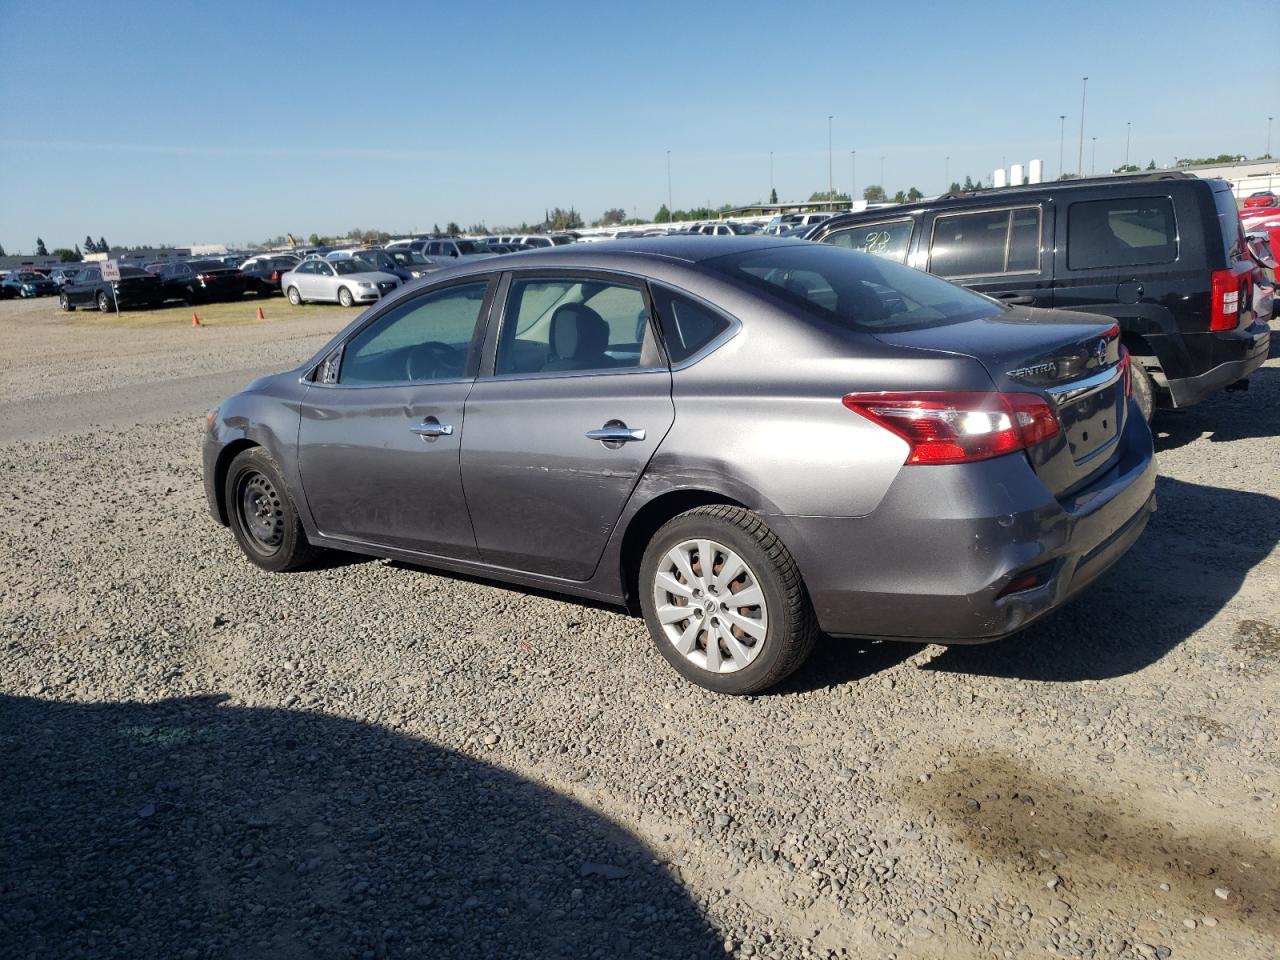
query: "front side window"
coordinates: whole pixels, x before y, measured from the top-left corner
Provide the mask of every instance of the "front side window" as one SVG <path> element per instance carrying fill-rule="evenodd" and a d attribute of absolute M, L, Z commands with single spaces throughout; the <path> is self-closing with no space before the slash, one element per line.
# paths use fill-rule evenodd
<path fill-rule="evenodd" d="M 824 238 L 824 242 L 885 258 L 897 263 L 905 263 L 914 225 L 913 218 L 863 224 L 835 232 Z"/>
<path fill-rule="evenodd" d="M 640 366 L 641 354 L 649 336 L 647 307 L 640 287 L 589 278 L 543 278 L 514 279 L 508 296 L 494 374 L 509 375 L 613 370 Z"/>
<path fill-rule="evenodd" d="M 1038 206 L 969 213 L 939 215 L 935 221 L 930 253 L 929 271 L 943 277 L 967 277 L 1037 271 L 1039 267 L 1040 214 Z"/>
<path fill-rule="evenodd" d="M 1166 197 L 1122 198 L 1074 203 L 1068 210 L 1068 268 L 1075 269 L 1117 267 L 1170 262 L 1177 259 L 1178 238 L 1171 200 Z"/>
<path fill-rule="evenodd" d="M 349 385 L 393 384 L 457 378 L 463 376 L 489 284 L 484 281 L 452 286 L 401 302 L 354 335 L 344 349 L 338 382 Z"/>
<path fill-rule="evenodd" d="M 801 313 L 845 328 L 870 333 L 925 329 L 999 315 L 1007 309 L 964 288 L 919 271 L 881 259 L 826 244 L 796 244 L 702 261 L 705 265 L 749 287 L 768 294 L 796 308 Z"/>

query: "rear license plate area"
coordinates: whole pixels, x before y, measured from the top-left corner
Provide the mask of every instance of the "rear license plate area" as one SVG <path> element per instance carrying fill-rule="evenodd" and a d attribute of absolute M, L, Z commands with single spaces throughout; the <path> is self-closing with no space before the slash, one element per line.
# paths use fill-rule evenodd
<path fill-rule="evenodd" d="M 1065 430 L 1068 444 L 1073 460 L 1078 463 L 1089 458 L 1114 440 L 1118 433 L 1119 408 L 1118 401 L 1123 385 L 1117 382 L 1064 405 L 1059 411 L 1059 416 Z"/>

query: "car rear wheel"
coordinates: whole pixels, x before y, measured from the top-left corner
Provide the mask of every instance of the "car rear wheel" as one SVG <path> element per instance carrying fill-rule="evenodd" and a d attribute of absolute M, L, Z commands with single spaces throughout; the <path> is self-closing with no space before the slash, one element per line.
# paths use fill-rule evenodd
<path fill-rule="evenodd" d="M 250 561 L 261 568 L 274 572 L 294 570 L 311 561 L 320 551 L 309 543 L 279 469 L 267 452 L 261 446 L 242 451 L 233 461 L 226 476 L 224 493 L 233 532 L 241 548 Z"/>
<path fill-rule="evenodd" d="M 298 306 L 302 304 L 302 298 L 298 289 L 294 286 L 289 286 L 287 293 L 287 297 L 291 305 Z"/>
<path fill-rule="evenodd" d="M 66 312 L 72 312 L 75 308 L 71 303 L 67 294 L 64 292 L 59 294 L 59 305 L 62 310 Z"/>
<path fill-rule="evenodd" d="M 354 299 L 348 288 L 343 287 L 338 290 L 338 300 L 340 305 L 345 308 L 351 307 L 354 303 Z"/>
<path fill-rule="evenodd" d="M 99 291 L 96 302 L 100 312 L 105 313 L 112 312 L 113 306 L 111 300 L 104 291 Z"/>
<path fill-rule="evenodd" d="M 1132 361 L 1130 367 L 1131 373 L 1132 395 L 1147 423 L 1151 424 L 1155 411 L 1155 386 L 1150 375 L 1140 363 Z"/>
<path fill-rule="evenodd" d="M 703 687 L 725 694 L 750 694 L 771 687 L 796 670 L 810 655 L 818 634 L 816 619 L 797 566 L 789 551 L 758 515 L 737 506 L 716 505 L 696 508 L 673 518 L 655 534 L 642 557 L 639 600 L 651 634 L 660 652 L 682 676 Z"/>

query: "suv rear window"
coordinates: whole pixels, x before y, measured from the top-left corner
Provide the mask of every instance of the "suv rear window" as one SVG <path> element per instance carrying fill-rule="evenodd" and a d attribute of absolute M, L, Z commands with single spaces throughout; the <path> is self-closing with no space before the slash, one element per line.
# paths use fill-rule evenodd
<path fill-rule="evenodd" d="M 1073 203 L 1068 210 L 1068 268 L 1087 269 L 1172 262 L 1178 258 L 1177 228 L 1171 200 L 1166 197 L 1121 198 Z"/>
<path fill-rule="evenodd" d="M 1230 189 L 1222 189 L 1214 192 L 1214 199 L 1225 248 L 1228 267 L 1234 261 L 1243 257 L 1242 249 L 1243 229 L 1238 208 L 1234 196 Z"/>
<path fill-rule="evenodd" d="M 991 300 L 929 274 L 874 257 L 826 244 L 790 244 L 747 253 L 723 256 L 704 261 L 705 265 L 796 307 L 806 313 L 844 328 L 870 333 L 925 329 L 999 315 L 1006 309 Z"/>
<path fill-rule="evenodd" d="M 1035 271 L 1039 269 L 1040 212 L 1038 207 L 1022 207 L 968 213 L 938 215 L 934 224 L 929 266 L 930 272 L 945 277 L 971 277 Z"/>
<path fill-rule="evenodd" d="M 895 220 L 862 224 L 834 232 L 825 238 L 825 242 L 881 257 L 897 263 L 905 263 L 914 224 L 912 217 Z"/>

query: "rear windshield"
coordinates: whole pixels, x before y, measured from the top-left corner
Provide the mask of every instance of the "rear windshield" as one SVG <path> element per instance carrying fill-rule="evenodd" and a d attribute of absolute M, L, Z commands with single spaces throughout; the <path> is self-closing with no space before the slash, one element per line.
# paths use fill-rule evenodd
<path fill-rule="evenodd" d="M 999 315 L 1006 309 L 986 298 L 934 276 L 875 257 L 827 244 L 793 244 L 705 260 L 709 267 L 787 302 L 812 315 L 847 328 L 869 333 L 925 329 Z"/>
<path fill-rule="evenodd" d="M 139 268 L 129 267 L 121 267 L 119 272 L 122 278 L 131 277 L 150 277 L 151 275 L 144 270 Z"/>
<path fill-rule="evenodd" d="M 492 252 L 486 244 L 480 241 L 458 240 L 456 243 L 459 250 L 462 254 L 475 254 Z"/>
<path fill-rule="evenodd" d="M 227 265 L 221 261 L 215 260 L 201 260 L 199 261 L 188 261 L 188 265 L 194 270 L 198 272 L 205 272 L 215 270 L 228 270 Z"/>
<path fill-rule="evenodd" d="M 1228 189 L 1214 191 L 1214 196 L 1221 233 L 1223 239 L 1228 265 L 1233 261 L 1243 258 L 1242 246 L 1243 234 L 1239 211 L 1233 193 Z"/>

